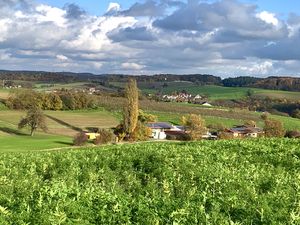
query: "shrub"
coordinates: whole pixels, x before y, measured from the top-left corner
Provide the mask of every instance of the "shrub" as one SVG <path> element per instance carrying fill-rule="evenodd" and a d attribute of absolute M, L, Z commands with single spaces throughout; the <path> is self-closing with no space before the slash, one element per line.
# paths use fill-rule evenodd
<path fill-rule="evenodd" d="M 228 139 L 233 139 L 233 135 L 227 132 L 219 132 L 218 137 L 219 139 L 230 140 Z"/>
<path fill-rule="evenodd" d="M 143 124 L 142 122 L 138 121 L 137 125 L 130 138 L 130 141 L 145 141 L 149 139 L 151 137 L 152 133 L 151 129 Z"/>
<path fill-rule="evenodd" d="M 94 141 L 94 144 L 97 145 L 111 143 L 114 139 L 115 135 L 110 131 L 108 130 L 103 129 L 99 130 L 99 137 L 98 135 Z"/>
<path fill-rule="evenodd" d="M 296 130 L 291 130 L 286 132 L 285 137 L 292 138 L 300 138 L 300 131 Z"/>
<path fill-rule="evenodd" d="M 73 145 L 77 146 L 81 146 L 87 143 L 88 139 L 87 135 L 83 132 L 79 132 L 81 133 L 76 134 L 73 140 Z"/>
<path fill-rule="evenodd" d="M 189 135 L 191 141 L 192 140 L 198 140 L 202 139 L 202 135 L 203 135 L 207 132 L 207 128 L 206 128 L 204 119 L 199 115 L 193 114 L 188 114 L 190 115 L 184 116 L 182 118 L 182 124 L 185 126 L 187 134 Z"/>
<path fill-rule="evenodd" d="M 274 119 L 266 119 L 265 122 L 264 128 L 265 136 L 268 137 L 283 137 L 285 133 L 282 122 Z"/>

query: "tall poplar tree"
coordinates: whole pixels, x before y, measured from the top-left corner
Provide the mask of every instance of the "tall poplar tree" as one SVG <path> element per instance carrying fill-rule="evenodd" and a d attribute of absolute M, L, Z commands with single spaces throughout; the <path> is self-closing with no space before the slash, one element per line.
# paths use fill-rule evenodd
<path fill-rule="evenodd" d="M 130 138 L 135 130 L 137 126 L 139 113 L 138 98 L 139 97 L 137 85 L 136 80 L 132 79 L 129 79 L 128 83 L 125 89 L 125 95 L 126 101 L 123 112 L 123 117 L 124 129 L 126 133 L 127 138 Z"/>

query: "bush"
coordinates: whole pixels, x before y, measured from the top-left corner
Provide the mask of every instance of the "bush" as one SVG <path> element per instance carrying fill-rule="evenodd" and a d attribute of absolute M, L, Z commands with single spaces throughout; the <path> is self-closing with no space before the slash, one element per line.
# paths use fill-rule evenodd
<path fill-rule="evenodd" d="M 282 122 L 274 119 L 266 119 L 265 122 L 264 128 L 265 136 L 268 137 L 283 137 L 285 135 L 285 131 Z"/>
<path fill-rule="evenodd" d="M 82 146 L 87 143 L 88 139 L 87 135 L 83 132 L 81 132 L 77 134 L 76 135 L 73 140 L 73 145 L 78 146 Z"/>
<path fill-rule="evenodd" d="M 98 135 L 94 141 L 94 144 L 97 145 L 110 143 L 114 140 L 115 136 L 111 131 L 103 129 L 99 130 L 99 137 Z"/>
<path fill-rule="evenodd" d="M 285 137 L 292 138 L 300 138 L 300 131 L 296 130 L 291 130 L 286 132 Z"/>
<path fill-rule="evenodd" d="M 230 140 L 228 139 L 233 139 L 233 135 L 227 132 L 219 132 L 218 137 L 219 139 Z"/>
<path fill-rule="evenodd" d="M 151 136 L 152 135 L 152 131 L 149 127 L 145 126 L 142 122 L 138 121 L 137 125 L 131 136 L 129 141 L 144 141 L 148 140 Z"/>

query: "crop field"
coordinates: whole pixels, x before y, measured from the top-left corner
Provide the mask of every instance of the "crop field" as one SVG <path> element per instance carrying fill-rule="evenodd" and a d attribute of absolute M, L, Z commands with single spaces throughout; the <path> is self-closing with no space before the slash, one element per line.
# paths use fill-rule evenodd
<path fill-rule="evenodd" d="M 0 159 L 0 224 L 136 224 L 262 224 L 300 224 L 299 202 L 300 180 L 300 158 L 299 141 L 284 139 L 259 139 L 261 140 L 209 141 L 182 143 L 152 143 L 117 145 L 96 148 L 46 152 L 18 153 L 2 153 Z"/>

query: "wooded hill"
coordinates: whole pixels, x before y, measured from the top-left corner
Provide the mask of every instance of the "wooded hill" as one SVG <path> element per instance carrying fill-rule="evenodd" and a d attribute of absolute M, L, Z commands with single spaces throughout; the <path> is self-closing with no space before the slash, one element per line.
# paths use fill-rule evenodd
<path fill-rule="evenodd" d="M 221 77 L 205 74 L 189 74 L 183 75 L 167 74 L 145 75 L 137 75 L 139 76 L 120 74 L 105 74 L 97 75 L 90 73 L 53 72 L 37 71 L 14 71 L 0 70 L 0 80 L 12 80 L 27 81 L 50 82 L 73 83 L 71 82 L 97 81 L 107 85 L 110 82 L 127 82 L 128 78 L 133 77 L 139 82 L 148 82 L 146 83 L 160 82 L 183 81 L 192 82 L 199 85 L 216 85 L 228 87 L 251 87 L 275 90 L 296 91 L 300 91 L 300 78 L 294 77 L 279 77 L 271 76 L 266 78 L 262 78 L 246 76 L 242 76 L 231 78 L 226 78 L 222 80 Z"/>

